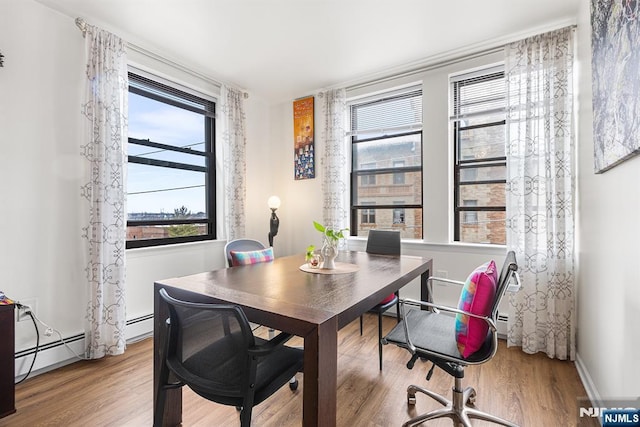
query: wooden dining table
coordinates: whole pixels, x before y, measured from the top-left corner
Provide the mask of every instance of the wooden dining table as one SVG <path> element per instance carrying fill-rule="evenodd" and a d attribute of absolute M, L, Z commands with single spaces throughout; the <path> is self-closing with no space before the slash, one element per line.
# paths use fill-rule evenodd
<path fill-rule="evenodd" d="M 164 357 L 164 342 L 163 325 L 168 316 L 168 307 L 158 294 L 163 287 L 174 298 L 195 302 L 232 303 L 241 307 L 250 321 L 302 337 L 304 342 L 303 399 L 303 425 L 329 427 L 336 426 L 337 400 L 337 361 L 338 331 L 374 306 L 386 297 L 420 276 L 422 300 L 430 300 L 426 281 L 432 270 L 432 260 L 416 256 L 396 255 L 376 255 L 363 252 L 343 251 L 336 260 L 339 268 L 334 272 L 308 272 L 301 269 L 306 263 L 303 254 L 277 258 L 272 262 L 223 269 L 154 282 L 154 407 L 159 381 L 159 368 Z M 168 391 L 163 420 L 154 420 L 154 426 L 180 426 L 182 413 L 182 389 L 172 389 Z"/>

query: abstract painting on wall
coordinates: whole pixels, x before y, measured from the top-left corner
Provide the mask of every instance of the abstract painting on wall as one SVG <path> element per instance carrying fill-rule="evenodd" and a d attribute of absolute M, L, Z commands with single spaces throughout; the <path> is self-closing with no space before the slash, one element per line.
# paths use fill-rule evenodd
<path fill-rule="evenodd" d="M 592 52 L 593 125 L 594 143 L 595 173 L 601 173 L 640 153 L 640 67 L 640 1 L 630 0 L 591 0 Z"/>
<path fill-rule="evenodd" d="M 293 101 L 293 107 L 294 137 L 294 175 L 296 180 L 315 178 L 314 127 L 314 96 L 304 98 Z"/>

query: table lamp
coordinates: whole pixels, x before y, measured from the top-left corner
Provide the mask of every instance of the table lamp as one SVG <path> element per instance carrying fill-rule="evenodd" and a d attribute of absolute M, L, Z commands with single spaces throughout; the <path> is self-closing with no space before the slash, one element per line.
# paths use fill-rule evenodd
<path fill-rule="evenodd" d="M 273 247 L 273 238 L 277 235 L 279 226 L 279 219 L 276 214 L 276 210 L 280 207 L 281 202 L 278 196 L 271 196 L 268 200 L 268 206 L 271 210 L 270 225 L 270 230 L 268 235 L 269 245 Z"/>

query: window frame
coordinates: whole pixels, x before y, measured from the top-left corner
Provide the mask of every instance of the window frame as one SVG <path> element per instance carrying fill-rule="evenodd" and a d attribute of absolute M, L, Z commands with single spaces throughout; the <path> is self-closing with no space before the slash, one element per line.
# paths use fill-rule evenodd
<path fill-rule="evenodd" d="M 424 215 L 424 158 L 423 147 L 424 141 L 421 121 L 418 129 L 414 124 L 402 131 L 386 133 L 389 129 L 382 130 L 382 135 L 366 138 L 358 138 L 353 122 L 355 108 L 370 104 L 387 102 L 394 99 L 400 99 L 404 97 L 419 96 L 422 104 L 423 94 L 421 84 L 405 89 L 393 90 L 371 98 L 350 103 L 348 110 L 350 126 L 352 131 L 350 135 L 351 157 L 350 180 L 350 236 L 358 236 L 359 215 L 362 216 L 365 211 L 373 212 L 374 218 L 378 216 L 376 210 L 386 210 L 391 212 L 391 226 L 402 226 L 406 224 L 406 213 L 404 223 L 393 223 L 394 211 L 400 208 L 407 209 L 422 209 L 422 219 Z M 421 157 L 419 165 L 396 167 L 377 167 L 372 169 L 362 168 L 354 170 L 356 165 L 357 157 L 354 153 L 357 145 L 374 141 L 381 141 L 419 134 L 419 140 Z M 369 175 L 366 185 L 370 186 L 378 182 L 376 175 L 391 174 L 392 185 L 407 185 L 395 183 L 396 174 L 402 174 L 403 178 L 407 172 L 420 172 L 420 203 L 415 203 L 399 205 L 394 203 L 390 204 L 361 203 L 356 205 L 354 201 L 358 199 L 358 182 L 362 183 L 363 176 Z M 424 224 L 415 224 L 421 229 L 419 239 L 424 238 Z"/>
<path fill-rule="evenodd" d="M 216 193 L 215 140 L 215 113 L 216 103 L 212 100 L 189 93 L 158 81 L 159 79 L 148 78 L 141 73 L 130 70 L 128 92 L 149 98 L 175 107 L 202 114 L 204 119 L 204 148 L 202 152 L 176 146 L 148 140 L 128 137 L 128 143 L 140 146 L 204 157 L 204 166 L 169 161 L 131 155 L 127 155 L 127 163 L 141 164 L 150 166 L 201 172 L 205 173 L 205 196 L 206 218 L 130 220 L 127 213 L 126 227 L 135 226 L 164 226 L 198 224 L 206 224 L 206 233 L 198 235 L 126 240 L 126 249 L 160 246 L 209 240 L 214 240 L 216 236 Z M 150 86 L 150 91 L 138 86 L 132 86 L 132 81 L 144 86 Z M 202 104 L 202 109 L 195 107 L 194 103 Z M 156 92 L 162 92 L 166 97 L 160 95 Z"/>
<path fill-rule="evenodd" d="M 475 169 L 487 167 L 506 167 L 506 147 L 504 156 L 482 158 L 484 159 L 461 159 L 459 154 L 461 150 L 460 146 L 461 142 L 460 134 L 465 131 L 497 126 L 506 126 L 506 110 L 505 119 L 489 121 L 484 123 L 465 126 L 461 125 L 461 119 L 452 116 L 453 152 L 453 173 L 454 177 L 453 190 L 453 222 L 454 242 L 473 244 L 498 245 L 502 243 L 480 243 L 461 241 L 461 215 L 468 213 L 473 213 L 477 216 L 479 212 L 506 212 L 506 201 L 504 206 L 474 206 L 461 204 L 461 186 L 470 185 L 506 184 L 506 172 L 504 179 L 490 179 L 467 181 L 461 179 L 462 171 L 466 169 Z M 454 115 L 459 111 L 459 98 L 456 94 L 456 86 L 460 81 L 474 80 L 480 77 L 490 81 L 490 76 L 501 76 L 494 79 L 505 78 L 504 66 L 494 66 L 475 71 L 469 79 L 450 80 L 451 99 Z M 488 115 L 495 111 L 489 110 L 484 113 Z"/>

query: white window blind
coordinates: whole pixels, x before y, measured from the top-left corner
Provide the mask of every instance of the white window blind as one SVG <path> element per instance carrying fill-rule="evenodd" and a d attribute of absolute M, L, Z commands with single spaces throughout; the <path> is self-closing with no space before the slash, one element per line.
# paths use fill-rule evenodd
<path fill-rule="evenodd" d="M 348 135 L 361 139 L 385 135 L 389 136 L 422 129 L 422 91 L 420 86 L 409 88 L 402 94 L 387 95 L 377 99 L 362 101 L 352 106 L 351 129 Z"/>
<path fill-rule="evenodd" d="M 466 119 L 492 115 L 498 113 L 503 113 L 505 110 L 506 88 L 503 69 L 500 67 L 491 70 L 480 75 L 477 73 L 472 73 L 455 76 L 450 79 L 452 86 L 452 110 L 450 120 L 462 120 Z"/>
<path fill-rule="evenodd" d="M 215 118 L 215 102 L 196 95 L 153 80 L 149 78 L 130 72 L 128 74 L 130 91 L 134 93 L 142 94 L 152 99 L 202 114 L 206 116 Z"/>

